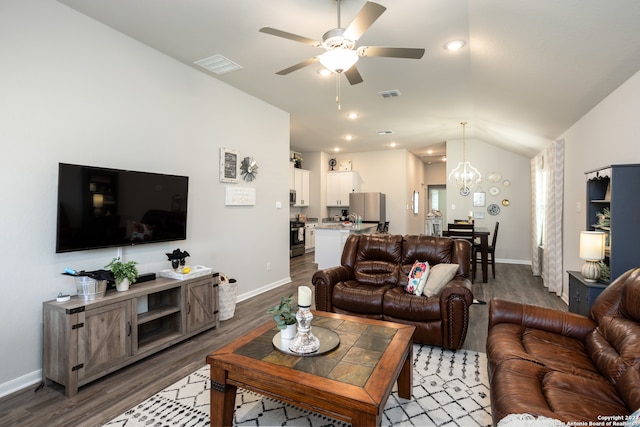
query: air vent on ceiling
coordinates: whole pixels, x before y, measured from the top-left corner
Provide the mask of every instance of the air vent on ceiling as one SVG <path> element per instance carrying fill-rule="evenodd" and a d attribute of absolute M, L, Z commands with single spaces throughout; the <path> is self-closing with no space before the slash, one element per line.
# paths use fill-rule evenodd
<path fill-rule="evenodd" d="M 194 62 L 195 64 L 208 70 L 218 75 L 223 74 L 243 68 L 243 67 L 237 64 L 225 57 L 219 54 L 217 54 L 210 57 L 201 59 Z"/>
<path fill-rule="evenodd" d="M 381 130 L 377 131 L 377 134 L 382 135 L 386 135 L 391 134 L 394 132 L 391 130 Z"/>
<path fill-rule="evenodd" d="M 388 98 L 397 97 L 401 95 L 400 91 L 396 89 L 392 90 L 390 90 L 378 92 L 378 96 L 379 95 L 384 98 Z"/>

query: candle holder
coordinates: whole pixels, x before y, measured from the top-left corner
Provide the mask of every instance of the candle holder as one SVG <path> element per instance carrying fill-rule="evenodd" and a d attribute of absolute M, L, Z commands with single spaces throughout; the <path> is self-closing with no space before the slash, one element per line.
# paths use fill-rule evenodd
<path fill-rule="evenodd" d="M 317 352 L 320 347 L 320 341 L 311 331 L 311 323 L 313 319 L 313 315 L 310 310 L 310 306 L 300 306 L 296 316 L 298 324 L 296 336 L 294 337 L 289 346 L 289 350 L 295 353 L 304 354 Z"/>

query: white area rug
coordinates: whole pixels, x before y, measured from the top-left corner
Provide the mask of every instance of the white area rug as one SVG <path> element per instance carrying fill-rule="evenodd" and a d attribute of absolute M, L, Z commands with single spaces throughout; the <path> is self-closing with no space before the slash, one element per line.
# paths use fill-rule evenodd
<path fill-rule="evenodd" d="M 424 345 L 414 344 L 413 383 L 412 400 L 405 400 L 398 397 L 396 392 L 392 393 L 385 407 L 382 424 L 386 426 L 491 426 L 491 419 L 486 354 L 463 350 L 451 351 Z M 209 371 L 207 365 L 165 389 L 106 424 L 111 427 L 154 427 L 169 426 L 202 427 L 209 426 Z M 243 426 L 344 426 L 348 424 L 271 399 L 243 389 L 238 389 L 234 425 Z"/>

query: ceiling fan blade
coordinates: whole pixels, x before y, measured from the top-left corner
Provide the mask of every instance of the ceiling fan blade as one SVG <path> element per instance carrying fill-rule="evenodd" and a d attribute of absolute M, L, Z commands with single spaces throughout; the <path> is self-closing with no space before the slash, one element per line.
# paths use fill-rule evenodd
<path fill-rule="evenodd" d="M 345 30 L 343 36 L 348 39 L 354 41 L 358 40 L 366 31 L 381 15 L 387 8 L 374 2 L 367 2 L 359 12 L 358 14 Z"/>
<path fill-rule="evenodd" d="M 344 74 L 351 85 L 359 84 L 359 83 L 363 82 L 363 80 L 358 70 L 355 65 L 351 66 L 348 70 L 344 72 Z"/>
<path fill-rule="evenodd" d="M 319 41 L 311 39 L 291 33 L 269 27 L 263 27 L 258 31 L 268 34 L 284 38 L 317 47 L 321 46 L 321 43 Z"/>
<path fill-rule="evenodd" d="M 275 74 L 282 75 L 286 75 L 299 69 L 304 67 L 315 63 L 319 61 L 319 57 L 315 56 L 317 57 L 313 57 L 289 67 L 278 72 Z"/>
<path fill-rule="evenodd" d="M 425 53 L 425 49 L 419 48 L 406 48 L 392 47 L 370 46 L 363 46 L 357 49 L 360 56 L 375 57 L 393 57 L 398 58 L 421 59 Z"/>

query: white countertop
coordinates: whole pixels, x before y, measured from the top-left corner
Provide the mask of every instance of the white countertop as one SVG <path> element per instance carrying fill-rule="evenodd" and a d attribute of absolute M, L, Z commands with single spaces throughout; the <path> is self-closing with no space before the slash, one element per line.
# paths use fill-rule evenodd
<path fill-rule="evenodd" d="M 354 224 L 350 226 L 344 226 L 340 223 L 330 224 L 326 224 L 322 223 L 324 224 L 318 226 L 316 230 L 335 230 L 347 232 L 352 233 L 369 233 L 375 231 L 377 228 L 377 224 L 373 224 L 367 223 L 358 225 Z"/>

